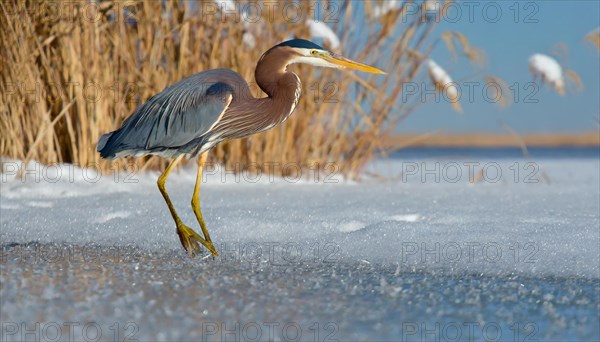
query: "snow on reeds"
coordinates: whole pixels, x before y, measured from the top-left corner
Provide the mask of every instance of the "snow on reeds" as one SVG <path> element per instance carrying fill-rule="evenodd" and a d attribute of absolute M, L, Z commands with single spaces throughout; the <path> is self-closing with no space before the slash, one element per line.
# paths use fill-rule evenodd
<path fill-rule="evenodd" d="M 529 59 L 529 69 L 535 78 L 540 77 L 542 83 L 546 83 L 553 86 L 558 94 L 564 95 L 565 90 L 565 86 L 563 73 L 563 69 L 555 59 L 549 56 L 542 54 L 534 54 Z"/>
<path fill-rule="evenodd" d="M 376 4 L 373 9 L 373 14 L 375 18 L 379 18 L 384 16 L 391 12 L 401 8 L 404 1 L 402 0 L 386 0 L 388 1 L 383 1 L 379 4 Z"/>
<path fill-rule="evenodd" d="M 450 102 L 454 110 L 461 113 L 463 112 L 462 108 L 459 101 L 459 96 L 458 89 L 456 85 L 448 73 L 435 62 L 430 59 L 427 62 L 428 70 L 428 74 L 432 82 L 435 86 L 437 90 L 445 96 Z"/>
<path fill-rule="evenodd" d="M 312 39 L 316 38 L 324 40 L 324 44 L 334 50 L 337 50 L 340 46 L 340 40 L 336 33 L 325 23 L 320 21 L 311 20 L 307 20 L 306 23 L 309 29 L 310 34 Z"/>

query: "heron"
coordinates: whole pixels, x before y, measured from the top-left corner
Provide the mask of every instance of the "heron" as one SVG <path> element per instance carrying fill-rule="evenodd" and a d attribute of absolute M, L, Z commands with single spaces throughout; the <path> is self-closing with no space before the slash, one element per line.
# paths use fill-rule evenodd
<path fill-rule="evenodd" d="M 97 144 L 97 150 L 102 158 L 111 160 L 123 157 L 137 157 L 153 155 L 172 160 L 158 179 L 157 184 L 176 226 L 176 232 L 184 249 L 192 257 L 201 253 L 201 244 L 214 256 L 218 255 L 205 224 L 200 205 L 200 188 L 203 169 L 209 150 L 221 142 L 245 137 L 266 131 L 282 123 L 294 112 L 301 95 L 301 80 L 295 73 L 288 70 L 288 66 L 297 63 L 341 69 L 347 68 L 377 74 L 386 74 L 377 68 L 356 62 L 327 50 L 309 40 L 293 39 L 274 46 L 263 54 L 256 65 L 255 74 L 256 83 L 267 96 L 259 98 L 252 97 L 248 84 L 238 73 L 228 69 L 211 69 L 194 74 L 167 87 L 140 106 L 124 121 L 119 129 L 102 135 Z M 197 157 L 198 167 L 191 205 L 202 232 L 202 236 L 185 224 L 178 215 L 165 187 L 166 180 L 175 166 L 185 158 L 191 159 Z"/>

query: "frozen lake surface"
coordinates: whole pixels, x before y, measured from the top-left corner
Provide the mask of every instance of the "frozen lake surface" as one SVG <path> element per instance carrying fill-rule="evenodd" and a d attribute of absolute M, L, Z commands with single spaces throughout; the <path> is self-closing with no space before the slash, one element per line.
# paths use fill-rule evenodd
<path fill-rule="evenodd" d="M 155 185 L 156 173 L 103 176 L 64 165 L 52 168 L 30 165 L 25 181 L 14 179 L 11 161 L 6 163 L 0 196 L 2 253 L 0 261 L 2 340 L 22 340 L 26 331 L 37 330 L 41 340 L 54 340 L 58 332 L 61 338 L 115 340 L 290 340 L 317 341 L 340 340 L 600 340 L 600 169 L 598 157 L 525 159 L 517 158 L 432 157 L 424 159 L 409 158 L 375 162 L 369 169 L 369 178 L 361 183 L 343 182 L 334 174 L 315 183 L 313 174 L 300 181 L 243 175 L 239 177 L 215 170 L 202 188 L 202 211 L 221 257 L 188 259 L 181 248 L 170 215 Z M 189 205 L 195 170 L 186 169 L 172 175 L 166 185 L 184 221 L 194 228 L 195 220 Z M 479 179 L 478 184 L 469 184 L 470 177 Z"/>

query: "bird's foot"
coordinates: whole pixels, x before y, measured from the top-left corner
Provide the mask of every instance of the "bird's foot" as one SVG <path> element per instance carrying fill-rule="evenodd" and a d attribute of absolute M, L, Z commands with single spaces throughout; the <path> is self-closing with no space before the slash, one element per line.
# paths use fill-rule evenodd
<path fill-rule="evenodd" d="M 187 226 L 182 223 L 177 223 L 177 233 L 183 247 L 189 254 L 192 258 L 196 255 L 201 253 L 201 248 L 199 243 L 205 247 L 211 252 L 213 256 L 219 256 L 211 241 L 207 241 L 203 238 L 191 228 Z"/>

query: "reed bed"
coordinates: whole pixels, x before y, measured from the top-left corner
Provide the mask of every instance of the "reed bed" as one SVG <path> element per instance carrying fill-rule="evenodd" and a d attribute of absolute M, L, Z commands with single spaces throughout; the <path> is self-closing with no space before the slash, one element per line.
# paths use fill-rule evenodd
<path fill-rule="evenodd" d="M 417 81 L 424 61 L 438 40 L 431 36 L 436 23 L 421 15 L 407 15 L 408 6 L 423 6 L 420 2 L 410 1 L 382 16 L 374 16 L 374 7 L 382 2 L 281 2 L 277 8 L 270 12 L 266 3 L 256 2 L 253 8 L 242 2 L 213 2 L 165 1 L 90 1 L 78 3 L 47 1 L 1 1 L 0 8 L 3 24 L 0 28 L 0 70 L 1 114 L 0 155 L 21 160 L 36 160 L 46 164 L 65 163 L 96 167 L 105 172 L 133 166 L 139 169 L 161 169 L 167 164 L 163 159 L 149 157 L 109 162 L 100 159 L 95 147 L 101 134 L 115 129 L 142 103 L 168 85 L 194 73 L 217 67 L 230 68 L 240 73 L 250 84 L 255 96 L 265 96 L 254 83 L 254 68 L 261 54 L 275 44 L 291 36 L 308 37 L 307 20 L 322 19 L 338 33 L 341 42 L 340 53 L 389 72 L 385 77 L 301 66 L 292 67 L 303 81 L 303 96 L 295 112 L 288 121 L 272 130 L 249 138 L 224 143 L 210 151 L 211 160 L 237 172 L 249 167 L 282 174 L 310 168 L 333 169 L 351 178 L 358 178 L 365 164 L 381 150 L 395 125 L 412 113 L 417 104 L 398 103 L 405 82 Z M 462 35 L 448 35 L 445 39 L 449 45 L 453 37 L 458 39 L 468 53 L 475 53 Z M 243 43 L 244 34 L 252 34 L 257 40 L 253 48 Z M 251 18 L 239 13 L 255 9 Z M 224 8 L 234 3 L 233 12 Z M 320 10 L 316 17 L 315 6 Z"/>

